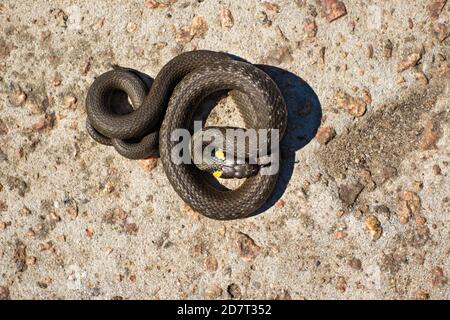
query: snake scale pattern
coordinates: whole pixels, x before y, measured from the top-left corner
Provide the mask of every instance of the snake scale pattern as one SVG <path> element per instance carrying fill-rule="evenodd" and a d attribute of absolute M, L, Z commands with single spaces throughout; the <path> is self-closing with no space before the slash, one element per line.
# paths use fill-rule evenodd
<path fill-rule="evenodd" d="M 263 175 L 259 173 L 246 179 L 237 189 L 231 190 L 217 184 L 211 174 L 200 170 L 193 164 L 174 164 L 171 160 L 171 151 L 177 142 L 171 140 L 171 133 L 176 129 L 191 129 L 192 117 L 201 101 L 216 91 L 230 90 L 247 128 L 260 129 L 279 129 L 281 138 L 284 134 L 287 124 L 287 112 L 286 105 L 278 87 L 268 75 L 252 64 L 235 60 L 225 53 L 201 50 L 184 53 L 174 58 L 163 67 L 154 80 L 150 89 L 136 73 L 124 68 L 116 68 L 97 77 L 89 89 L 86 100 L 87 119 L 86 123 L 87 131 L 94 140 L 102 144 L 112 146 L 123 156 L 132 159 L 140 159 L 159 155 L 168 179 L 178 195 L 194 209 L 206 216 L 214 219 L 227 220 L 248 217 L 264 204 L 274 190 L 278 175 Z M 120 90 L 127 94 L 133 106 L 133 110 L 126 114 L 119 114 L 110 106 L 112 92 Z"/>

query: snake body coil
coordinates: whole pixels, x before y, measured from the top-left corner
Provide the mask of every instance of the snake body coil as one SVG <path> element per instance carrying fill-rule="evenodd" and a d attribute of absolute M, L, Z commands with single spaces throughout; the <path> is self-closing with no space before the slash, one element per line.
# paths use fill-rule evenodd
<path fill-rule="evenodd" d="M 284 100 L 277 86 L 267 74 L 251 64 L 234 60 L 224 53 L 200 50 L 184 53 L 169 61 L 158 74 L 149 90 L 137 74 L 126 69 L 113 70 L 100 75 L 91 86 L 86 99 L 87 117 L 87 129 L 92 138 L 101 144 L 112 145 L 122 155 L 128 158 L 137 159 L 160 155 L 168 179 L 179 196 L 192 207 L 210 218 L 226 220 L 246 217 L 260 208 L 273 191 L 278 175 L 263 175 L 259 173 L 246 179 L 240 187 L 234 190 L 229 190 L 212 182 L 210 174 L 200 170 L 193 164 L 174 164 L 171 160 L 171 150 L 178 143 L 171 140 L 171 133 L 176 129 L 191 129 L 192 117 L 197 107 L 202 100 L 213 93 L 223 90 L 230 90 L 247 128 L 262 129 L 278 129 L 282 138 L 287 122 L 287 112 Z M 127 114 L 119 114 L 111 108 L 110 99 L 113 92 L 119 90 L 124 91 L 132 102 L 134 110 Z"/>

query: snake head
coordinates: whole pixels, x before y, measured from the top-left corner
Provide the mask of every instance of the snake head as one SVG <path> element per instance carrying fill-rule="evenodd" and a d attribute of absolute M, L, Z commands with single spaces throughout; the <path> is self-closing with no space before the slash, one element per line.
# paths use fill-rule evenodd
<path fill-rule="evenodd" d="M 238 164 L 231 166 L 227 166 L 223 165 L 221 169 L 222 173 L 220 177 L 226 179 L 241 179 L 250 177 L 256 175 L 259 170 L 259 166 L 246 163 L 242 164 Z"/>
<path fill-rule="evenodd" d="M 215 177 L 219 177 L 225 179 L 240 179 L 247 178 L 253 176 L 257 174 L 259 170 L 259 165 L 255 164 L 252 164 L 246 159 L 237 158 L 233 159 L 226 158 L 224 153 L 223 155 L 221 151 L 215 153 L 215 168 L 217 169 L 212 172 Z"/>

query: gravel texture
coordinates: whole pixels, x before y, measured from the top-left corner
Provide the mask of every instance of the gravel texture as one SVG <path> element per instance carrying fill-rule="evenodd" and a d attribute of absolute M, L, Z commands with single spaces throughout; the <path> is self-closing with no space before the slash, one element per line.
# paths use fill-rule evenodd
<path fill-rule="evenodd" d="M 450 181 L 449 177 L 450 145 L 450 47 L 450 3 L 444 0 L 394 1 L 279 0 L 267 1 L 196 0 L 100 1 L 2 1 L 0 10 L 0 299 L 181 299 L 190 298 L 210 299 L 271 298 L 287 299 L 450 299 Z M 283 145 L 284 162 L 279 186 L 263 212 L 245 220 L 222 222 L 204 218 L 182 202 L 170 185 L 158 160 L 131 161 L 121 157 L 111 148 L 97 144 L 86 134 L 84 100 L 93 79 L 116 63 L 155 76 L 166 62 L 181 52 L 196 49 L 225 51 L 262 66 L 278 82 L 289 107 L 289 134 Z M 231 103 L 226 101 L 209 116 L 212 123 L 240 123 Z"/>

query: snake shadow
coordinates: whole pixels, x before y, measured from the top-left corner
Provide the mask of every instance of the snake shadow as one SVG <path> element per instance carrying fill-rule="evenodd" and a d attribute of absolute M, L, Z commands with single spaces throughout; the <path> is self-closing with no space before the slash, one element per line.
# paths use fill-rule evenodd
<path fill-rule="evenodd" d="M 272 194 L 262 207 L 255 212 L 252 216 L 258 215 L 264 212 L 273 206 L 284 194 L 292 177 L 296 162 L 295 153 L 310 143 L 315 136 L 321 123 L 322 115 L 322 111 L 321 104 L 317 95 L 308 83 L 300 77 L 289 71 L 270 65 L 255 65 L 268 74 L 275 82 L 278 86 L 285 100 L 288 111 L 288 124 L 286 133 L 280 144 L 281 157 L 279 175 L 276 185 Z"/>
<path fill-rule="evenodd" d="M 296 152 L 306 146 L 315 137 L 322 120 L 322 109 L 321 104 L 317 95 L 310 85 L 303 79 L 297 75 L 287 70 L 275 66 L 262 64 L 254 65 L 269 75 L 279 88 L 287 105 L 288 115 L 288 123 L 286 132 L 284 137 L 280 143 L 280 163 L 279 176 L 273 192 L 266 202 L 250 216 L 256 216 L 270 209 L 284 194 L 288 186 L 293 174 L 296 161 Z M 249 62 L 244 59 L 233 54 L 229 54 L 230 57 L 238 61 Z"/>

